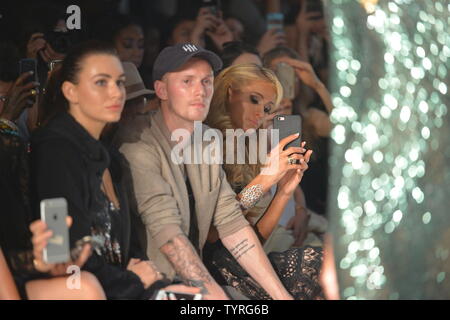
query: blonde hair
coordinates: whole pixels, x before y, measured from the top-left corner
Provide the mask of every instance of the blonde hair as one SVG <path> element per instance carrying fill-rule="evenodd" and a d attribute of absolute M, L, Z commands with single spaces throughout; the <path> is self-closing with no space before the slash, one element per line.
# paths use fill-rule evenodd
<path fill-rule="evenodd" d="M 229 88 L 239 89 L 250 84 L 255 81 L 266 81 L 273 84 L 276 94 L 276 99 L 275 106 L 278 106 L 283 96 L 283 90 L 281 84 L 274 73 L 269 69 L 253 64 L 241 64 L 239 65 L 231 66 L 225 69 L 215 78 L 214 85 L 214 94 L 211 102 L 211 106 L 207 117 L 206 122 L 210 127 L 218 129 L 222 132 L 224 138 L 227 129 L 233 129 L 229 106 Z M 235 191 L 244 187 L 255 177 L 259 174 L 260 168 L 259 164 L 247 164 L 248 154 L 248 146 L 246 142 L 246 164 L 226 164 L 225 161 L 223 166 L 227 176 L 228 181 Z M 226 158 L 226 150 L 224 150 L 224 161 Z M 236 158 L 236 147 L 235 149 L 235 160 Z"/>

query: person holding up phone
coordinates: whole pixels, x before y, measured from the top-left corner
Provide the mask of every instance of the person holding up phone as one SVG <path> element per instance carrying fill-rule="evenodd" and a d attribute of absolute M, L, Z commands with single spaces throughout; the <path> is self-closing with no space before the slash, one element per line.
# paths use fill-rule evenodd
<path fill-rule="evenodd" d="M 324 84 L 317 76 L 312 67 L 309 63 L 300 60 L 299 55 L 292 49 L 285 47 L 278 47 L 268 52 L 263 58 L 263 65 L 272 70 L 277 70 L 282 63 L 291 67 L 295 73 L 295 77 L 290 77 L 290 81 L 294 89 L 294 95 L 286 98 L 291 101 L 291 105 L 300 94 L 302 105 L 308 105 L 304 100 L 308 100 L 308 98 L 305 94 L 305 87 L 312 91 L 320 97 L 325 109 L 328 114 L 322 111 L 318 113 L 320 109 L 310 110 L 311 115 L 309 115 L 304 112 L 300 112 L 304 120 L 309 117 L 313 117 L 315 130 L 319 136 L 328 136 L 331 129 L 331 124 L 329 120 L 329 114 L 332 112 L 333 106 L 329 92 Z M 303 88 L 299 88 L 299 84 L 304 84 Z"/>
<path fill-rule="evenodd" d="M 309 208 L 321 215 L 325 215 L 327 196 L 328 174 L 328 149 L 327 145 L 332 126 L 329 116 L 332 111 L 333 107 L 330 95 L 327 89 L 323 83 L 317 76 L 310 64 L 301 60 L 297 52 L 290 48 L 286 47 L 278 47 L 268 52 L 263 58 L 263 65 L 272 70 L 276 70 L 281 63 L 286 64 L 292 68 L 295 72 L 296 79 L 294 99 L 287 97 L 282 100 L 280 107 L 272 111 L 266 119 L 266 127 L 270 124 L 271 120 L 276 114 L 289 112 L 301 115 L 304 131 L 303 137 L 315 151 L 315 156 L 312 157 L 312 165 L 307 176 L 302 181 L 303 189 Z M 311 102 L 316 101 L 315 95 L 319 98 L 323 106 Z M 300 208 L 305 208 L 306 204 L 301 200 Z M 303 197 L 298 197 L 299 201 Z"/>
<path fill-rule="evenodd" d="M 296 18 L 293 39 L 289 46 L 297 51 L 301 58 L 301 60 L 311 64 L 315 71 L 318 75 L 322 82 L 327 83 L 328 77 L 328 49 L 330 40 L 330 36 L 324 15 L 324 10 L 322 0 L 300 0 L 300 10 Z"/>
<path fill-rule="evenodd" d="M 219 51 L 222 51 L 224 42 L 225 43 L 233 40 L 233 35 L 226 24 L 222 18 L 222 13 L 218 7 L 212 12 L 210 6 L 204 6 L 199 9 L 197 17 L 195 23 L 194 27 L 191 32 L 190 38 L 190 42 L 201 47 L 205 47 L 205 36 L 209 37 Z"/>
<path fill-rule="evenodd" d="M 31 146 L 32 191 L 35 209 L 42 199 L 65 198 L 68 204 L 68 212 L 74 221 L 70 230 L 70 246 L 74 249 L 77 241 L 87 236 L 104 238 L 101 245 L 97 246 L 87 260 L 82 269 L 90 272 L 97 277 L 108 299 L 150 299 L 157 290 L 170 284 L 141 251 L 139 247 L 133 245 L 136 233 L 131 231 L 129 210 L 126 196 L 121 183 L 122 175 L 117 154 L 108 152 L 99 139 L 106 124 L 119 121 L 125 103 L 125 77 L 122 65 L 116 51 L 110 44 L 94 41 L 89 41 L 73 48 L 65 58 L 60 68 L 55 71 L 51 84 L 56 87 L 49 91 L 55 94 L 54 99 L 49 99 L 44 109 L 51 118 L 43 121 L 47 124 L 33 134 Z M 198 289 L 179 285 L 176 290 L 197 293 Z"/>
<path fill-rule="evenodd" d="M 28 99 L 31 97 L 37 97 L 39 84 L 40 83 L 33 81 L 25 83 L 27 79 L 32 78 L 34 74 L 31 70 L 20 75 L 18 79 L 14 83 L 2 100 L 3 104 L 2 110 L 3 118 L 7 119 L 11 121 L 16 121 L 25 108 L 29 106 Z"/>
<path fill-rule="evenodd" d="M 266 0 L 266 26 L 267 24 L 266 31 L 261 38 L 257 44 L 257 48 L 261 56 L 262 56 L 268 51 L 278 46 L 286 44 L 286 37 L 284 29 L 284 16 L 280 9 L 280 0 Z"/>
<path fill-rule="evenodd" d="M 223 164 L 228 181 L 235 192 L 244 210 L 245 216 L 257 233 L 261 242 L 265 243 L 272 235 L 287 203 L 292 196 L 307 169 L 312 150 L 306 150 L 304 143 L 300 144 L 299 134 L 294 134 L 283 138 L 269 153 L 267 167 L 271 167 L 273 163 L 278 163 L 277 169 L 268 174 L 261 170 L 260 164 Z M 282 97 L 282 87 L 276 76 L 271 70 L 252 64 L 241 64 L 224 69 L 217 77 L 214 84 L 214 94 L 207 120 L 208 126 L 218 129 L 225 135 L 227 129 L 257 130 L 262 124 L 264 115 L 277 107 Z M 322 299 L 323 295 L 319 282 L 319 277 L 322 255 L 320 248 L 304 247 L 291 249 L 280 253 L 269 253 L 269 258 L 277 274 L 284 286 L 295 299 Z M 226 282 L 251 299 L 269 299 L 267 293 L 251 279 L 234 260 L 217 237 L 217 233 L 212 227 L 204 253 L 204 261 L 211 273 L 215 275 L 219 282 Z M 271 196 L 270 191 L 271 186 L 276 186 L 276 193 Z M 224 163 L 227 156 L 228 149 L 224 149 Z M 250 189 L 252 194 L 251 201 L 247 201 Z M 290 143 L 295 143 L 296 146 L 286 147 Z M 300 131 L 299 121 L 296 129 Z M 289 130 L 294 131 L 295 125 Z M 249 152 L 247 144 L 247 157 Z"/>
<path fill-rule="evenodd" d="M 32 219 L 31 214 L 29 187 L 29 163 L 27 146 L 19 134 L 18 128 L 14 121 L 18 117 L 26 99 L 29 88 L 20 84 L 30 74 L 23 74 L 14 84 L 11 98 L 0 112 L 0 201 L 2 208 L 0 215 L 0 246 L 4 260 L 5 260 L 0 269 L 0 278 L 5 277 L 8 282 L 0 281 L 0 283 L 9 283 L 9 293 L 13 290 L 14 294 L 5 296 L 0 291 L 0 298 L 29 299 L 104 299 L 103 289 L 99 286 L 97 279 L 88 272 L 80 272 L 80 278 L 81 290 L 68 290 L 66 285 L 67 275 L 66 271 L 49 264 L 44 270 L 39 263 L 34 263 L 33 259 L 38 262 L 38 253 L 41 251 L 44 239 L 38 239 L 32 242 L 32 236 L 28 228 L 29 223 Z M 79 259 L 66 263 L 82 266 L 89 252 L 88 247 L 82 253 Z M 30 88 L 35 84 L 30 83 Z"/>

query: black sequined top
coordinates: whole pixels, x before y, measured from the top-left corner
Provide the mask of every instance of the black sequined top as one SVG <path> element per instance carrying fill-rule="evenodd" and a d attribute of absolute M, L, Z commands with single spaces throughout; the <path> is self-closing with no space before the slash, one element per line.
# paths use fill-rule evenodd
<path fill-rule="evenodd" d="M 121 171 L 111 163 L 121 154 L 116 153 L 111 157 L 109 152 L 101 142 L 95 139 L 67 112 L 57 116 L 45 127 L 40 129 L 31 138 L 31 187 L 34 206 L 37 214 L 38 204 L 42 199 L 60 197 L 66 198 L 68 205 L 68 210 L 73 219 L 73 224 L 70 230 L 70 239 L 72 248 L 76 241 L 86 236 L 101 236 L 104 240 L 102 245 L 96 249 L 83 267 L 97 277 L 109 299 L 138 299 L 143 295 L 145 290 L 141 281 L 133 272 L 126 270 L 130 255 L 130 220 L 128 207 L 125 195 L 121 187 Z M 120 205 L 120 209 L 113 206 L 107 198 L 101 188 L 103 174 L 106 168 L 110 168 L 112 179 Z"/>

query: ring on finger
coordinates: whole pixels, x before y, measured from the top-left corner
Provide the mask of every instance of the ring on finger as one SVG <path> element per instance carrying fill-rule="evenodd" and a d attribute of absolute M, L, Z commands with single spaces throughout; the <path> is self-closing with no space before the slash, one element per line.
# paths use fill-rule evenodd
<path fill-rule="evenodd" d="M 31 95 L 35 96 L 37 94 L 37 90 L 35 89 L 31 89 L 30 93 L 31 91 Z"/>
<path fill-rule="evenodd" d="M 288 164 L 292 165 L 297 163 L 297 159 L 290 157 L 288 157 Z"/>

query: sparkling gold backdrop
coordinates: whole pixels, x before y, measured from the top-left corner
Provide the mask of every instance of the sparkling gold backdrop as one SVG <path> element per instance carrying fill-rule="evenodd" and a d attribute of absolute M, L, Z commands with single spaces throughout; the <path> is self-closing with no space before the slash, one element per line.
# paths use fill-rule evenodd
<path fill-rule="evenodd" d="M 331 81 L 334 110 L 331 116 L 333 124 L 330 166 L 331 170 L 330 199 L 328 214 L 331 221 L 341 298 L 346 299 L 450 299 L 450 128 L 449 113 L 450 1 L 446 0 L 365 0 L 327 0 L 327 7 L 333 43 L 331 53 Z"/>

